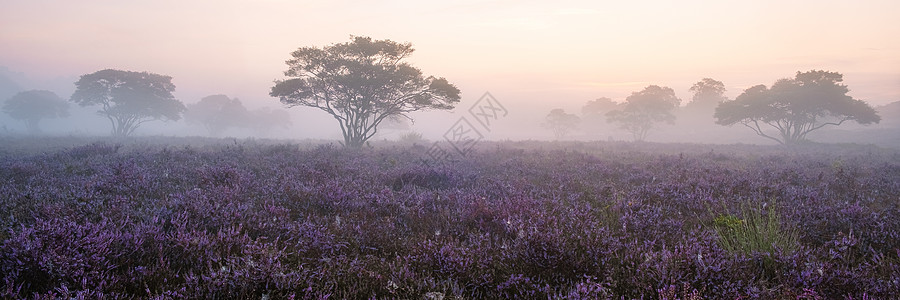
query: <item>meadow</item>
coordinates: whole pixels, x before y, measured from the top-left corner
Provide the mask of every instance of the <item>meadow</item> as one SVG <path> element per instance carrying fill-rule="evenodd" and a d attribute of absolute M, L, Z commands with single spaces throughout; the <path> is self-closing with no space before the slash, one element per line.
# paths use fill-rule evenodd
<path fill-rule="evenodd" d="M 0 152 L 0 298 L 275 299 L 888 299 L 900 296 L 900 150 L 858 145 L 804 145 L 788 148 L 779 146 L 624 143 L 481 142 L 472 153 L 446 161 L 429 160 L 426 146 L 385 142 L 359 150 L 324 144 L 253 140 L 33 138 L 1 137 Z"/>

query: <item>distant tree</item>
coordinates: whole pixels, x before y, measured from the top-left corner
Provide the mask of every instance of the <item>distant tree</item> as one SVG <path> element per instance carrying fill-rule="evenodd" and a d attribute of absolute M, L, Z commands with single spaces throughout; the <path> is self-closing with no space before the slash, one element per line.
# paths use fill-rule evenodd
<path fill-rule="evenodd" d="M 876 108 L 876 110 L 883 119 L 880 125 L 891 127 L 900 127 L 900 101 L 896 101 Z"/>
<path fill-rule="evenodd" d="M 128 136 L 143 123 L 155 120 L 178 120 L 185 109 L 184 105 L 171 94 L 175 88 L 171 81 L 172 77 L 145 72 L 138 72 L 108 69 L 81 76 L 79 80 L 75 83 L 76 89 L 70 100 L 82 106 L 101 106 L 98 113 L 108 118 L 112 125 L 112 134 L 116 136 Z"/>
<path fill-rule="evenodd" d="M 582 107 L 581 112 L 583 117 L 588 118 L 605 118 L 605 114 L 610 111 L 618 109 L 620 104 L 615 102 L 611 99 L 606 97 L 602 97 L 597 99 L 589 101 Z"/>
<path fill-rule="evenodd" d="M 368 37 L 353 37 L 350 42 L 330 45 L 322 48 L 312 47 L 302 47 L 292 53 L 292 58 L 286 62 L 289 68 L 285 73 L 290 79 L 277 81 L 270 94 L 288 106 L 309 106 L 325 111 L 338 121 L 344 140 L 343 145 L 350 147 L 359 147 L 376 134 L 380 123 L 391 116 L 407 116 L 410 112 L 431 109 L 451 109 L 460 101 L 459 90 L 444 78 L 425 77 L 420 70 L 402 61 L 414 52 L 411 44 L 384 40 L 373 40 Z"/>
<path fill-rule="evenodd" d="M 842 74 L 834 72 L 812 70 L 807 72 L 798 72 L 794 78 L 777 80 L 770 89 L 763 85 L 759 85 L 748 88 L 733 101 L 724 102 L 717 107 L 715 113 L 716 123 L 722 125 L 731 125 L 739 123 L 753 130 L 756 134 L 783 144 L 792 144 L 805 140 L 808 133 L 829 125 L 837 126 L 847 121 L 854 121 L 860 124 L 878 123 L 880 118 L 874 109 L 863 101 L 848 96 L 849 89 L 842 83 Z M 766 132 L 766 128 L 777 130 L 777 136 Z"/>
<path fill-rule="evenodd" d="M 623 129 L 631 133 L 635 141 L 641 141 L 645 140 L 648 134 L 656 125 L 656 123 L 665 122 L 673 125 L 676 117 L 673 112 L 679 105 L 681 100 L 676 97 L 673 89 L 654 85 L 650 85 L 640 92 L 635 92 L 631 95 L 627 97 L 625 103 L 621 109 L 611 111 L 606 114 L 609 122 L 616 123 Z"/>
<path fill-rule="evenodd" d="M 24 90 L 21 86 L 13 77 L 13 73 L 9 71 L 6 67 L 0 66 L 0 99 L 7 99 L 15 94 Z"/>
<path fill-rule="evenodd" d="M 545 121 L 542 125 L 543 127 L 551 130 L 557 139 L 563 138 L 570 132 L 578 128 L 581 120 L 577 115 L 573 114 L 567 113 L 562 109 L 557 108 L 550 111 L 550 113 L 546 116 Z"/>
<path fill-rule="evenodd" d="M 603 97 L 587 102 L 581 109 L 582 127 L 587 133 L 597 135 L 611 130 L 606 114 L 611 111 L 619 109 L 621 104 L 618 103 L 609 98 Z"/>
<path fill-rule="evenodd" d="M 31 134 L 36 134 L 41 132 L 39 123 L 42 119 L 64 117 L 68 116 L 68 111 L 69 105 L 62 99 L 53 92 L 44 90 L 31 90 L 17 93 L 7 100 L 3 106 L 3 111 L 11 116 L 12 118 L 24 121 L 27 129 Z"/>
<path fill-rule="evenodd" d="M 225 95 L 220 94 L 207 96 L 203 98 L 197 103 L 188 105 L 184 115 L 186 121 L 203 125 L 212 136 L 218 136 L 227 129 L 233 127 L 243 127 L 249 122 L 251 117 L 249 112 L 237 98 L 232 99 Z"/>
<path fill-rule="evenodd" d="M 409 119 L 398 115 L 397 115 L 386 118 L 380 126 L 385 129 L 397 131 L 401 131 L 410 130 L 412 126 L 412 121 Z"/>
<path fill-rule="evenodd" d="M 261 108 L 250 112 L 248 126 L 253 129 L 259 134 L 265 134 L 276 128 L 288 129 L 292 124 L 290 116 L 287 111 L 280 109 Z"/>
<path fill-rule="evenodd" d="M 408 132 L 403 134 L 399 137 L 399 142 L 407 145 L 426 144 L 428 139 L 425 139 L 422 133 L 417 132 L 413 131 Z"/>
<path fill-rule="evenodd" d="M 688 90 L 693 93 L 692 101 L 687 104 L 684 108 L 690 111 L 699 111 L 712 113 L 717 106 L 728 99 L 724 94 L 726 91 L 725 85 L 721 82 L 710 78 L 704 78 L 695 84 Z"/>

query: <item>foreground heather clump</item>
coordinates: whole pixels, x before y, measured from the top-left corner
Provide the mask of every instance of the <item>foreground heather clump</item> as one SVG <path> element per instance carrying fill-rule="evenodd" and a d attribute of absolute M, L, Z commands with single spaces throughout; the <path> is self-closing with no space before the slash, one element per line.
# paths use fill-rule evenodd
<path fill-rule="evenodd" d="M 893 150 L 852 146 L 801 148 L 598 143 L 580 144 L 488 144 L 456 161 L 423 163 L 425 149 L 383 145 L 370 150 L 248 142 L 170 145 L 132 140 L 121 143 L 103 142 L 25 152 L 25 145 L 7 146 L 0 153 L 0 298 L 86 298 L 325 299 L 395 298 L 410 299 L 557 298 L 570 299 L 639 298 L 660 299 L 885 299 L 900 295 L 900 154 Z"/>

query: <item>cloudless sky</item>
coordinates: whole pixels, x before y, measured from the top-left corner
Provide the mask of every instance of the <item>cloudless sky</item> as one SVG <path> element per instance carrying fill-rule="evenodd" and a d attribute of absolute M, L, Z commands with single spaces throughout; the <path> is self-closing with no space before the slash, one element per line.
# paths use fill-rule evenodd
<path fill-rule="evenodd" d="M 774 1 L 472 1 L 290 1 L 286 0 L 148 1 L 95 0 L 69 1 L 27 0 L 20 1 L 0 0 L 0 65 L 33 77 L 77 76 L 106 68 L 153 72 L 172 76 L 177 87 L 176 96 L 189 104 L 208 94 L 224 93 L 258 105 L 278 106 L 277 100 L 267 96 L 273 80 L 281 79 L 290 52 L 301 46 L 319 46 L 348 41 L 352 34 L 412 43 L 417 52 L 408 60 L 428 74 L 445 77 L 462 89 L 464 102 L 473 101 L 487 90 L 506 103 L 539 109 L 562 107 L 574 112 L 590 99 L 607 96 L 618 101 L 650 84 L 673 87 L 684 103 L 690 100 L 689 86 L 707 76 L 724 82 L 732 99 L 750 85 L 773 83 L 776 79 L 793 76 L 795 72 L 819 69 L 841 72 L 854 97 L 878 105 L 900 100 L 900 1 Z"/>

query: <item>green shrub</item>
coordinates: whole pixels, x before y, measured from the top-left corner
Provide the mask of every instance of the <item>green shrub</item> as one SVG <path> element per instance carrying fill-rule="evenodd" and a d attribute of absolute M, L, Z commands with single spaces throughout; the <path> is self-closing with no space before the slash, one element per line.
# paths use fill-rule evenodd
<path fill-rule="evenodd" d="M 741 213 L 742 219 L 730 214 L 723 214 L 716 217 L 713 226 L 719 237 L 719 243 L 722 248 L 730 252 L 748 255 L 755 253 L 762 253 L 775 254 L 776 248 L 785 253 L 791 253 L 798 248 L 798 234 L 793 228 L 783 225 L 776 209 L 776 204 L 773 200 L 770 205 L 764 204 L 760 206 L 752 207 L 748 205 L 741 205 Z"/>

